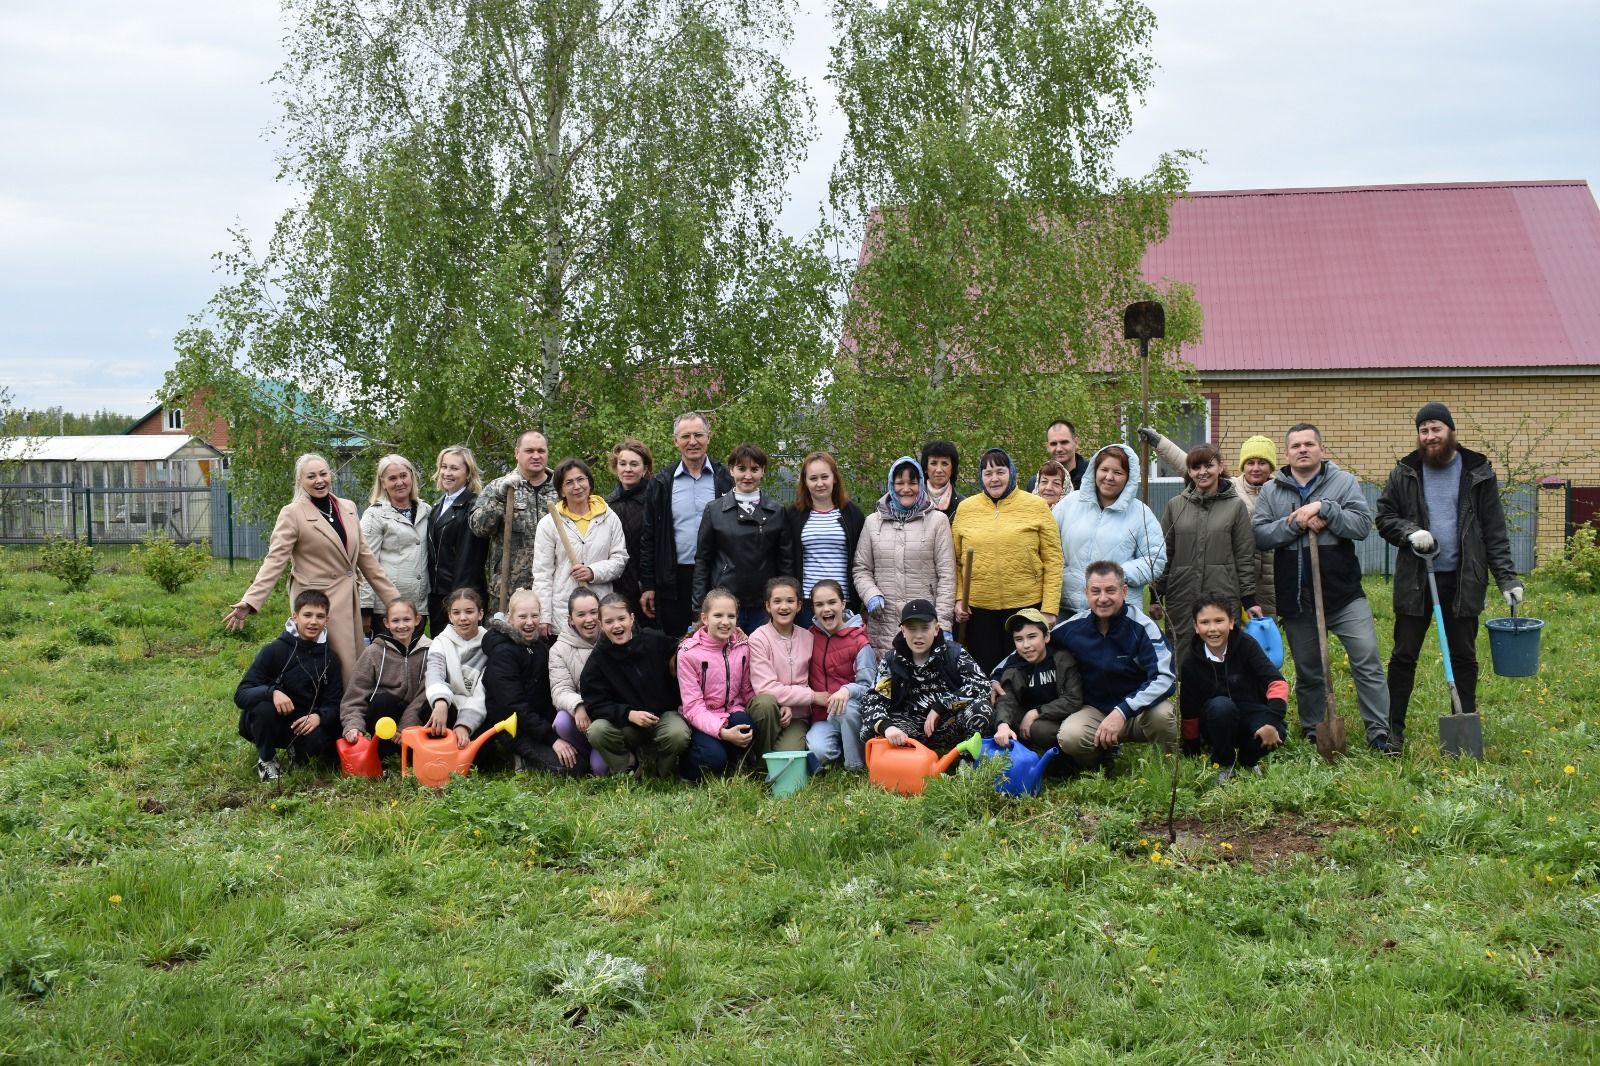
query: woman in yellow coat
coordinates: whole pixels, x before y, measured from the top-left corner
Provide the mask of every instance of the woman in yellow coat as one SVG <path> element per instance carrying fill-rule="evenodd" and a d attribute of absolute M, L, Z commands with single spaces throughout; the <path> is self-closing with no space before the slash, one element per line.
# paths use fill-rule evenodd
<path fill-rule="evenodd" d="M 963 644 L 986 673 L 1014 649 L 1004 623 L 1015 611 L 1030 607 L 1042 609 L 1052 625 L 1061 590 L 1063 560 L 1059 533 L 1048 506 L 1038 496 L 1018 488 L 1014 464 L 1006 452 L 994 447 L 983 454 L 978 467 L 982 492 L 961 501 L 951 528 L 957 568 L 955 616 L 958 626 L 965 622 Z M 972 551 L 970 585 L 967 576 L 968 552 Z"/>
<path fill-rule="evenodd" d="M 356 573 L 360 572 L 375 594 L 380 605 L 386 605 L 400 596 L 365 541 L 353 501 L 333 496 L 331 471 L 325 459 L 309 452 L 295 462 L 295 498 L 280 510 L 270 537 L 269 548 L 252 585 L 223 619 L 230 631 L 243 628 L 251 614 L 259 612 L 287 565 L 290 569 L 290 600 L 302 589 L 319 589 L 329 597 L 330 609 L 326 632 L 328 642 L 339 660 L 343 678 L 352 678 L 362 645 L 363 631 Z"/>

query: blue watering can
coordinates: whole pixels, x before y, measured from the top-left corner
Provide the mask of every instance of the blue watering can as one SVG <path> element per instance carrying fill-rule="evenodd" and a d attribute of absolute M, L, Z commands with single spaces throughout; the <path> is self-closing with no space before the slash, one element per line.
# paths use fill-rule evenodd
<path fill-rule="evenodd" d="M 1037 794 L 1041 786 L 1045 767 L 1061 749 L 1052 745 L 1041 757 L 1016 738 L 1009 747 L 1001 747 L 991 738 L 983 738 L 981 750 L 983 759 L 1000 757 L 1009 760 L 1005 770 L 996 778 L 996 791 L 1005 795 L 1016 796 Z"/>
<path fill-rule="evenodd" d="M 1243 627 L 1245 633 L 1252 637 L 1265 653 L 1274 666 L 1281 669 L 1284 662 L 1284 648 L 1281 634 L 1276 624 L 1271 618 L 1250 618 Z"/>

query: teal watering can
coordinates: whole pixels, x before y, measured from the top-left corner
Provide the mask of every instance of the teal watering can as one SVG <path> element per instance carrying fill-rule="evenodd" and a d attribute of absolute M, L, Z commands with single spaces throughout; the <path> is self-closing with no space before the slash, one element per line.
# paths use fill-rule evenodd
<path fill-rule="evenodd" d="M 996 744 L 992 738 L 985 738 L 982 743 L 983 759 L 999 757 L 1009 759 L 1005 770 L 996 778 L 996 791 L 1005 795 L 1016 796 L 1037 794 L 1042 784 L 1045 767 L 1061 750 L 1053 745 L 1041 756 L 1035 753 L 1018 739 L 1014 739 L 1010 747 L 1002 747 Z"/>

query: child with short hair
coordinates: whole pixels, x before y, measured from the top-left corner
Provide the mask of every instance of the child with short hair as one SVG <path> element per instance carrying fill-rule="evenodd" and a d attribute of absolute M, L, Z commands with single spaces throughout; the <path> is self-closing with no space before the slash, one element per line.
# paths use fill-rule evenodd
<path fill-rule="evenodd" d="M 430 736 L 442 737 L 453 730 L 460 748 L 464 748 L 486 720 L 487 711 L 483 680 L 486 660 L 482 645 L 485 630 L 480 626 L 484 615 L 483 597 L 475 588 L 458 588 L 445 598 L 446 614 L 450 625 L 434 638 L 429 649 L 425 673 L 425 704 L 407 712 L 401 726 L 425 724 Z M 426 721 L 421 721 L 424 707 L 429 711 Z"/>
<path fill-rule="evenodd" d="M 326 630 L 330 604 L 325 592 L 308 588 L 295 595 L 292 616 L 279 636 L 260 650 L 235 690 L 234 702 L 240 711 L 238 734 L 256 745 L 258 756 L 256 768 L 260 781 L 276 781 L 282 773 L 276 754 L 278 748 L 288 749 L 291 766 L 314 760 L 331 765 L 334 759 L 342 689 L 340 662 L 329 646 Z"/>
<path fill-rule="evenodd" d="M 812 589 L 812 651 L 807 683 L 826 699 L 820 719 L 814 714 L 805 739 L 815 770 L 840 761 L 848 772 L 865 771 L 862 737 L 862 702 L 877 676 L 878 657 L 860 617 L 847 611 L 842 586 L 829 578 L 818 582 Z"/>
<path fill-rule="evenodd" d="M 765 607 L 770 620 L 749 636 L 750 677 L 755 694 L 748 711 L 754 718 L 775 717 L 779 726 L 772 751 L 798 751 L 807 749 L 806 737 L 813 720 L 826 718 L 827 693 L 814 691 L 809 683 L 813 638 L 809 630 L 799 626 L 801 583 L 795 577 L 781 576 L 767 581 Z"/>
<path fill-rule="evenodd" d="M 612 592 L 600 600 L 600 627 L 604 638 L 596 644 L 583 668 L 580 681 L 583 703 L 591 720 L 586 739 L 600 752 L 613 773 L 629 772 L 631 760 L 642 770 L 663 778 L 676 774 L 693 732 L 679 710 L 679 693 L 674 664 L 675 641 L 660 631 L 636 627 L 633 612 L 626 596 Z"/>
<path fill-rule="evenodd" d="M 795 572 L 791 529 L 780 504 L 760 488 L 769 462 L 766 451 L 753 444 L 741 443 L 730 454 L 728 462 L 734 489 L 707 505 L 701 515 L 692 588 L 693 609 L 698 612 L 706 595 L 712 588 L 723 587 L 738 600 L 738 627 L 747 635 L 766 621 L 764 599 L 767 580 Z"/>
<path fill-rule="evenodd" d="M 609 773 L 609 766 L 601 754 L 592 747 L 586 734 L 592 723 L 579 688 L 580 679 L 587 660 L 600 638 L 600 595 L 591 588 L 583 587 L 572 593 L 568 600 L 567 625 L 560 630 L 550 650 L 549 665 L 549 686 L 555 713 L 553 724 L 557 734 L 577 749 L 592 775 L 603 776 Z"/>
<path fill-rule="evenodd" d="M 779 706 L 771 699 L 752 707 L 754 693 L 751 680 L 749 643 L 738 626 L 739 605 L 732 592 L 721 587 L 709 591 L 702 600 L 699 627 L 680 645 L 677 661 L 678 686 L 682 699 L 682 715 L 694 729 L 687 758 L 689 776 L 696 779 L 707 773 L 757 768 L 762 754 L 772 750 L 779 730 Z"/>
<path fill-rule="evenodd" d="M 511 753 L 517 770 L 538 769 L 558 774 L 573 774 L 579 767 L 579 754 L 573 745 L 557 736 L 554 729 L 549 680 L 549 650 L 542 637 L 542 607 L 535 590 L 523 587 L 510 594 L 507 619 L 491 619 L 481 640 L 485 659 L 483 683 L 486 707 L 486 722 L 496 722 L 510 715 L 516 716 L 517 728 L 514 738 L 501 732 L 487 746 Z"/>
<path fill-rule="evenodd" d="M 989 701 L 990 684 L 971 655 L 960 645 L 945 638 L 939 627 L 937 611 L 932 601 L 916 598 L 902 607 L 900 632 L 879 665 L 877 676 L 863 703 L 863 738 L 880 735 L 896 746 L 904 746 L 914 737 L 941 755 L 973 733 L 992 734 L 995 721 Z"/>
<path fill-rule="evenodd" d="M 372 735 L 378 720 L 386 716 L 399 723 L 408 710 L 419 712 L 425 693 L 425 666 L 430 639 L 421 633 L 422 617 L 411 600 L 401 598 L 389 602 L 385 607 L 371 643 L 364 649 L 346 686 L 340 708 L 340 721 L 345 742 L 354 743 L 363 735 Z M 381 741 L 380 750 L 396 747 L 392 741 Z"/>
<path fill-rule="evenodd" d="M 1235 625 L 1240 606 L 1228 596 L 1211 593 L 1201 595 L 1193 610 L 1195 639 L 1190 641 L 1180 674 L 1179 703 L 1184 727 L 1194 720 L 1219 769 L 1218 782 L 1227 782 L 1239 767 L 1260 775 L 1260 760 L 1284 741 L 1288 688 L 1285 680 L 1254 638 Z"/>
<path fill-rule="evenodd" d="M 995 744 L 1005 748 L 1017 739 L 1040 754 L 1059 743 L 1059 732 L 1066 719 L 1083 705 L 1082 683 L 1075 657 L 1065 647 L 1050 647 L 1050 625 L 1041 611 L 1028 607 L 1011 615 L 1005 623 L 1016 649 L 999 663 L 991 675 L 1001 690 L 995 701 Z"/>

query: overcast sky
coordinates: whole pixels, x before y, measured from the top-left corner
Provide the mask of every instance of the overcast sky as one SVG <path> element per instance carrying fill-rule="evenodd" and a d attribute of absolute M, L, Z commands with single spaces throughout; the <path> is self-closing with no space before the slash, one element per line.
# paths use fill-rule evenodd
<path fill-rule="evenodd" d="M 234 225 L 263 241 L 294 192 L 278 185 L 268 129 L 277 115 L 269 79 L 282 57 L 277 0 L 7 0 L 0 10 L 0 382 L 25 406 L 143 413 L 173 360 L 171 338 L 220 284 L 213 260 Z M 1143 173 L 1161 150 L 1184 147 L 1205 151 L 1192 183 L 1198 189 L 1571 178 L 1600 182 L 1600 22 L 1593 0 L 1340 0 L 1151 0 L 1161 24 L 1155 41 L 1158 81 L 1121 155 L 1126 173 Z M 820 131 L 810 159 L 791 184 L 786 225 L 801 232 L 815 222 L 843 125 L 823 79 L 830 35 L 825 3 L 803 0 L 790 60 L 818 98 Z"/>

